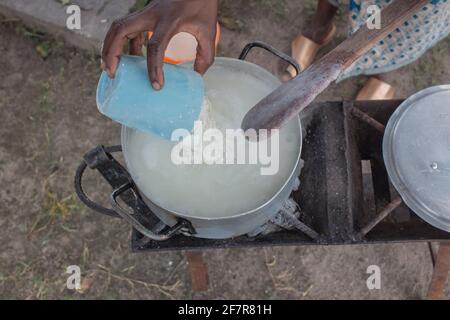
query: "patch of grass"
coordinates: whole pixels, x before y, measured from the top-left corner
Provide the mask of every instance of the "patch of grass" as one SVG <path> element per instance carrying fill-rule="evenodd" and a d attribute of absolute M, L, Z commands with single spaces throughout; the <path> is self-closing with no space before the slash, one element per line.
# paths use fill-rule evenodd
<path fill-rule="evenodd" d="M 46 191 L 43 196 L 41 211 L 30 228 L 29 227 L 28 235 L 36 234 L 46 230 L 49 232 L 53 231 L 51 227 L 57 223 L 61 226 L 63 230 L 71 232 L 74 231 L 63 224 L 71 217 L 73 212 L 79 208 L 74 195 L 63 197 L 52 191 Z"/>
<path fill-rule="evenodd" d="M 47 166 L 50 176 L 45 180 L 44 187 L 45 192 L 47 189 L 47 184 L 52 177 L 54 177 L 59 169 L 62 161 L 62 159 L 55 151 L 55 145 L 53 141 L 53 136 L 51 135 L 49 127 L 47 123 L 45 123 L 45 127 L 44 131 L 46 140 L 47 150 Z"/>
<path fill-rule="evenodd" d="M 167 298 L 174 300 L 175 298 L 174 294 L 177 290 L 181 284 L 181 280 L 177 280 L 172 284 L 165 283 L 163 284 L 152 283 L 137 279 L 129 277 L 128 275 L 124 275 L 123 272 L 119 273 L 115 273 L 112 269 L 102 265 L 98 264 L 98 269 L 91 269 L 92 274 L 91 277 L 96 276 L 105 276 L 109 279 L 119 280 L 117 281 L 123 282 L 128 285 L 131 291 L 135 291 L 135 287 L 138 286 L 142 287 L 150 291 L 156 291 L 162 294 Z M 109 280 L 107 284 L 109 285 Z"/>
<path fill-rule="evenodd" d="M 26 37 L 30 39 L 34 42 L 36 51 L 40 57 L 44 60 L 48 58 L 53 52 L 60 48 L 64 46 L 64 42 L 43 32 L 29 27 L 24 25 L 24 24 L 20 22 L 15 25 L 15 30 L 18 35 Z"/>
<path fill-rule="evenodd" d="M 63 198 L 59 197 L 56 193 L 48 191 L 44 196 L 42 208 L 45 213 L 53 220 L 60 219 L 65 220 L 71 215 L 71 211 L 75 202 L 74 200 L 74 196 L 72 195 Z"/>
<path fill-rule="evenodd" d="M 221 25 L 226 28 L 232 31 L 240 31 L 243 29 L 244 25 L 243 21 L 242 21 L 236 17 L 236 15 L 232 12 L 234 12 L 233 8 L 233 4 L 231 1 L 227 0 L 220 0 L 219 2 L 218 13 L 218 19 Z"/>
<path fill-rule="evenodd" d="M 287 292 L 294 295 L 298 298 L 303 298 L 307 296 L 312 287 L 312 284 L 304 291 L 302 291 L 292 285 L 294 276 L 293 272 L 290 270 L 284 270 L 280 272 L 275 271 L 277 264 L 277 258 L 274 254 L 270 256 L 268 248 L 264 248 L 265 264 L 269 275 L 272 282 L 274 291 L 280 293 Z"/>
<path fill-rule="evenodd" d="M 47 281 L 48 280 L 36 279 L 35 280 L 33 286 L 34 290 L 36 293 L 36 298 L 39 299 L 45 299 L 45 298 L 47 295 L 49 288 Z"/>
<path fill-rule="evenodd" d="M 39 31 L 26 26 L 22 23 L 18 23 L 15 28 L 16 33 L 22 36 L 27 37 L 34 40 L 39 39 L 43 39 L 46 37 L 45 33 Z"/>
<path fill-rule="evenodd" d="M 48 41 L 44 41 L 40 43 L 35 47 L 37 53 L 39 54 L 41 58 L 45 60 L 50 54 L 51 52 L 51 43 Z"/>
<path fill-rule="evenodd" d="M 0 16 L 0 23 L 11 23 L 20 22 L 20 20 L 15 18 L 6 18 L 1 15 Z"/>
<path fill-rule="evenodd" d="M 317 6 L 317 0 L 305 0 L 303 6 L 303 10 L 302 15 L 307 17 L 311 17 L 315 14 Z"/>
<path fill-rule="evenodd" d="M 219 15 L 218 19 L 221 25 L 222 26 L 232 31 L 241 31 L 244 25 L 242 21 L 238 19 L 232 18 L 234 17 L 223 15 L 224 14 L 220 15 Z"/>
<path fill-rule="evenodd" d="M 142 10 L 147 4 L 148 3 L 152 1 L 150 0 L 136 0 L 136 1 L 133 7 L 130 8 L 130 13 L 131 13 Z"/>
<path fill-rule="evenodd" d="M 53 111 L 51 110 L 52 108 L 50 102 L 51 88 L 50 82 L 46 81 L 46 82 L 39 83 L 39 91 L 40 91 L 39 95 L 39 99 L 38 103 L 39 103 L 40 110 L 46 113 Z"/>

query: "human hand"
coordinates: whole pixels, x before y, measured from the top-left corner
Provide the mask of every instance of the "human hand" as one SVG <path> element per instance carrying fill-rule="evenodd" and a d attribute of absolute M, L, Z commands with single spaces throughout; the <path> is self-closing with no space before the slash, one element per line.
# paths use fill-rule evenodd
<path fill-rule="evenodd" d="M 171 38 L 179 32 L 187 32 L 193 35 L 198 43 L 194 70 L 203 75 L 213 62 L 215 54 L 215 44 L 218 0 L 154 0 L 141 11 L 131 14 L 113 22 L 105 38 L 102 51 L 102 69 L 106 71 L 112 79 L 115 75 L 123 48 L 128 41 L 130 41 L 130 55 L 140 55 L 147 36 L 147 32 L 152 30 L 153 34 L 147 45 L 147 55 L 148 73 L 151 84 L 155 90 L 160 90 L 164 84 L 163 64 L 164 54 Z"/>

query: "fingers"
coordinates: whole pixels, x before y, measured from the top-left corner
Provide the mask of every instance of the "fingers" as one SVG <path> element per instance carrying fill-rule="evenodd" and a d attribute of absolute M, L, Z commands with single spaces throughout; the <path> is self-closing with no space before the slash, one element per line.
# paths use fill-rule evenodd
<path fill-rule="evenodd" d="M 194 66 L 194 70 L 203 75 L 214 62 L 215 52 L 215 32 L 210 33 L 206 33 L 208 34 L 202 33 L 195 35 L 198 43 L 197 50 L 196 58 Z"/>
<path fill-rule="evenodd" d="M 106 36 L 102 51 L 102 60 L 104 64 L 104 69 L 110 77 L 114 77 L 120 58 L 124 46 L 128 40 L 134 39 L 140 35 L 142 31 L 149 30 L 153 27 L 152 19 L 148 20 L 143 15 L 133 15 L 117 20 L 113 23 Z M 135 42 L 132 50 L 137 51 L 138 42 Z"/>
<path fill-rule="evenodd" d="M 158 25 L 149 42 L 147 46 L 147 56 L 148 74 L 150 82 L 152 86 L 155 90 L 160 90 L 164 85 L 163 62 L 164 58 L 164 54 L 170 40 L 173 34 L 173 29 L 167 29 L 166 26 Z"/>
<path fill-rule="evenodd" d="M 138 35 L 131 39 L 129 51 L 130 55 L 141 56 L 142 54 L 142 48 L 145 42 L 146 32 L 139 32 Z"/>
<path fill-rule="evenodd" d="M 114 77 L 122 50 L 127 40 L 126 33 L 126 25 L 124 20 L 115 20 L 111 26 L 108 32 L 103 45 L 102 56 L 102 62 L 103 60 L 105 70 L 111 78 Z"/>

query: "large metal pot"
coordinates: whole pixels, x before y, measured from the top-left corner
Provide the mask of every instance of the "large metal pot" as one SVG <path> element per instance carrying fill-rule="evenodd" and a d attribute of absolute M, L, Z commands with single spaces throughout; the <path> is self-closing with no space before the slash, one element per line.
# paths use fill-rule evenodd
<path fill-rule="evenodd" d="M 139 190 L 139 183 L 130 169 L 130 156 L 127 149 L 133 129 L 123 126 L 121 134 L 122 151 L 131 177 L 135 182 L 125 184 L 113 192 L 111 196 L 111 203 L 115 212 L 130 223 L 139 231 L 148 237 L 155 240 L 164 240 L 177 233 L 201 238 L 216 239 L 224 239 L 239 236 L 249 233 L 267 222 L 275 216 L 289 197 L 296 184 L 300 171 L 300 162 L 302 134 L 300 118 L 296 119 L 300 144 L 296 158 L 295 163 L 288 177 L 282 186 L 270 199 L 260 206 L 246 212 L 242 212 L 225 218 L 210 218 L 184 214 L 169 210 L 155 203 L 150 197 Z M 274 90 L 282 83 L 276 77 L 264 69 L 254 64 L 244 61 L 247 54 L 251 48 L 256 47 L 264 48 L 284 60 L 290 63 L 299 71 L 298 64 L 289 57 L 269 46 L 259 42 L 248 44 L 238 59 L 226 58 L 216 58 L 215 64 L 228 68 L 244 71 L 249 75 L 270 83 Z M 137 194 L 160 220 L 169 227 L 163 234 L 146 228 L 126 209 L 121 206 L 117 200 L 120 195 L 130 191 Z"/>

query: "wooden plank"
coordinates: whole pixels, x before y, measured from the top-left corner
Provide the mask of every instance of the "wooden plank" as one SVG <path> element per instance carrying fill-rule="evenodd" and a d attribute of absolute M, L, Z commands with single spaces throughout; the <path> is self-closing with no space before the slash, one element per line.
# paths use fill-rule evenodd
<path fill-rule="evenodd" d="M 362 171 L 363 199 L 364 207 L 363 205 L 364 219 L 361 219 L 364 223 L 368 223 L 376 214 L 376 207 L 374 186 L 372 172 L 371 164 L 371 160 L 362 160 L 361 163 Z"/>
<path fill-rule="evenodd" d="M 443 299 L 450 269 L 450 243 L 440 243 L 440 244 L 436 258 L 433 275 L 431 281 L 427 296 L 428 299 Z"/>
<path fill-rule="evenodd" d="M 203 259 L 202 251 L 186 251 L 185 255 L 187 259 L 190 270 L 192 290 L 197 292 L 208 291 L 208 271 L 207 266 Z"/>

